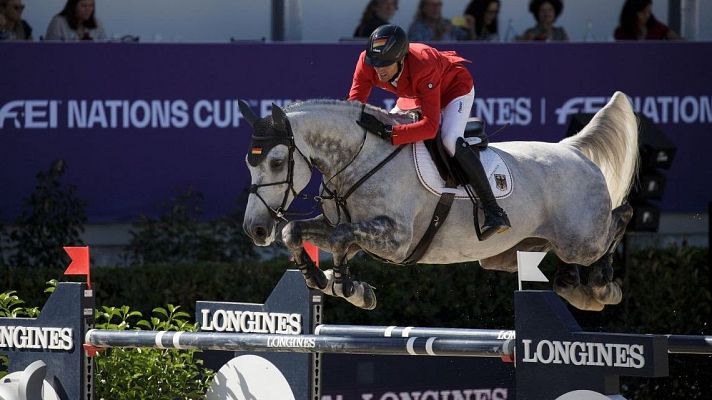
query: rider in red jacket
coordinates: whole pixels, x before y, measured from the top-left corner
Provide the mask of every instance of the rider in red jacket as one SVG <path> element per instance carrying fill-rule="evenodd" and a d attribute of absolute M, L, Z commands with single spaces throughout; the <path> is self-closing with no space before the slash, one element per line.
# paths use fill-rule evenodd
<path fill-rule="evenodd" d="M 368 40 L 367 49 L 360 54 L 349 95 L 349 100 L 356 100 L 365 103 L 374 86 L 396 94 L 399 98 L 394 111 L 421 108 L 422 119 L 414 123 L 391 126 L 382 123 L 372 115 L 363 113 L 359 125 L 396 145 L 436 138 L 440 126 L 440 139 L 449 155 L 455 159 L 467 176 L 470 183 L 480 198 L 485 217 L 482 232 L 483 240 L 510 227 L 509 219 L 504 211 L 498 206 L 479 158 L 479 153 L 471 148 L 462 138 L 474 99 L 474 85 L 472 77 L 463 64 L 468 61 L 451 51 L 443 52 L 423 44 L 409 42 L 403 29 L 394 25 L 384 25 L 375 30 Z"/>

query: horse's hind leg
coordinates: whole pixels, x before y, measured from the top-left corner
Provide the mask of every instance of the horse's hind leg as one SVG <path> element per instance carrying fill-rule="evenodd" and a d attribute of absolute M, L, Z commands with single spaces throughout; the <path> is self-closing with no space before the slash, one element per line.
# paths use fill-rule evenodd
<path fill-rule="evenodd" d="M 563 298 L 570 304 L 579 309 L 590 311 L 600 311 L 604 308 L 604 304 L 600 303 L 596 298 L 591 288 L 586 285 L 582 285 L 580 281 L 579 266 L 572 264 L 563 264 L 557 268 L 553 284 L 554 291 Z"/>
<path fill-rule="evenodd" d="M 596 300 L 603 304 L 618 304 L 622 299 L 622 290 L 619 283 L 613 279 L 613 255 L 616 248 L 624 236 L 626 226 L 632 217 L 633 209 L 627 202 L 612 211 L 613 221 L 610 234 L 612 238 L 609 249 L 606 254 L 592 265 L 589 275 L 588 285 L 591 289 Z"/>

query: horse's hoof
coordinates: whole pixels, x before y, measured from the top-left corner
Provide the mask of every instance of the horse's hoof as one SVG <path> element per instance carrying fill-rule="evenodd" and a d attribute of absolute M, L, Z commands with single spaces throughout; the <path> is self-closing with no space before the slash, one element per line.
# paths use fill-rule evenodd
<path fill-rule="evenodd" d="M 621 287 L 618 281 L 614 281 L 600 287 L 592 287 L 592 292 L 596 300 L 600 303 L 606 305 L 614 305 L 619 304 L 622 300 L 623 296 Z"/>
<path fill-rule="evenodd" d="M 602 311 L 605 305 L 597 300 L 591 288 L 583 285 L 580 285 L 573 288 L 566 288 L 555 286 L 554 291 L 571 305 L 578 309 L 586 311 Z"/>
<path fill-rule="evenodd" d="M 330 290 L 330 285 L 333 285 L 333 279 L 332 275 L 327 276 L 326 271 L 316 269 L 313 276 L 310 277 L 304 276 L 306 285 L 308 287 L 311 289 L 318 290 L 324 292 L 328 289 Z"/>
<path fill-rule="evenodd" d="M 328 270 L 320 271 L 323 275 L 325 280 L 325 287 L 319 287 L 319 285 L 314 285 L 315 287 L 310 286 L 308 282 L 306 285 L 313 289 L 318 290 L 328 295 L 337 296 L 334 292 L 334 285 L 333 270 L 329 269 Z"/>
<path fill-rule="evenodd" d="M 376 308 L 377 304 L 377 299 L 375 293 L 374 288 L 367 283 L 363 282 L 355 281 L 353 283 L 354 287 L 354 291 L 352 295 L 344 298 L 352 304 L 360 308 L 367 310 L 372 310 Z"/>

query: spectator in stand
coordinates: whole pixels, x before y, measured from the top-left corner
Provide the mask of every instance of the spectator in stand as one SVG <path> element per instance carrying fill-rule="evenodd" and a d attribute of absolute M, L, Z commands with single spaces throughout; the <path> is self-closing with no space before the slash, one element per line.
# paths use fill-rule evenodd
<path fill-rule="evenodd" d="M 409 40 L 416 42 L 444 41 L 463 40 L 471 40 L 473 37 L 474 26 L 468 27 L 471 29 L 466 29 L 453 25 L 450 20 L 442 17 L 442 12 L 443 0 L 420 0 L 413 23 L 409 26 L 408 35 Z"/>
<path fill-rule="evenodd" d="M 471 25 L 474 26 L 474 39 L 484 41 L 499 41 L 498 28 L 498 15 L 500 7 L 500 0 L 472 0 L 467 7 L 465 11 L 465 16 L 472 19 Z"/>
<path fill-rule="evenodd" d="M 364 11 L 360 22 L 354 33 L 354 37 L 359 37 L 368 38 L 375 29 L 383 25 L 387 25 L 398 9 L 398 0 L 370 0 Z"/>
<path fill-rule="evenodd" d="M 626 0 L 622 9 L 620 17 L 619 24 L 614 33 L 615 40 L 669 40 L 680 39 L 679 35 L 667 26 L 656 19 L 652 12 L 652 0 Z"/>
<path fill-rule="evenodd" d="M 25 7 L 21 0 L 0 0 L 0 40 L 32 40 L 32 29 L 28 23 L 22 19 L 22 14 Z"/>
<path fill-rule="evenodd" d="M 67 0 L 66 4 L 61 12 L 53 17 L 49 24 L 45 38 L 47 40 L 75 41 L 82 40 L 105 40 L 106 36 L 103 27 L 99 21 L 95 16 L 95 5 L 94 0 Z"/>
<path fill-rule="evenodd" d="M 554 26 L 555 21 L 560 15 L 563 10 L 563 4 L 561 0 L 531 0 L 529 6 L 529 10 L 532 14 L 537 22 L 535 26 L 526 30 L 522 35 L 518 37 L 518 40 L 529 41 L 568 41 L 569 39 L 567 34 L 563 27 L 558 27 Z"/>

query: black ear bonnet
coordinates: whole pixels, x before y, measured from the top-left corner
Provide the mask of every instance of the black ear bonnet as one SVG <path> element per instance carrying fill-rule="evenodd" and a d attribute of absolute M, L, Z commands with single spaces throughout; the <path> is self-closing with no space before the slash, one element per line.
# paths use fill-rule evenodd
<path fill-rule="evenodd" d="M 253 133 L 250 144 L 250 150 L 247 158 L 248 162 L 251 166 L 255 167 L 261 163 L 269 152 L 276 146 L 282 144 L 288 146 L 292 143 L 292 138 L 288 131 L 280 131 L 274 128 L 271 115 L 255 122 L 253 126 Z M 287 120 L 287 128 L 291 130 L 290 128 Z"/>
<path fill-rule="evenodd" d="M 253 132 L 250 144 L 250 149 L 247 159 L 249 164 L 254 167 L 260 164 L 273 147 L 282 144 L 291 147 L 293 144 L 293 136 L 290 124 L 283 110 L 277 106 L 273 104 L 272 115 L 264 118 L 258 118 L 249 106 L 244 100 L 239 100 L 239 108 L 243 118 L 253 127 Z"/>

